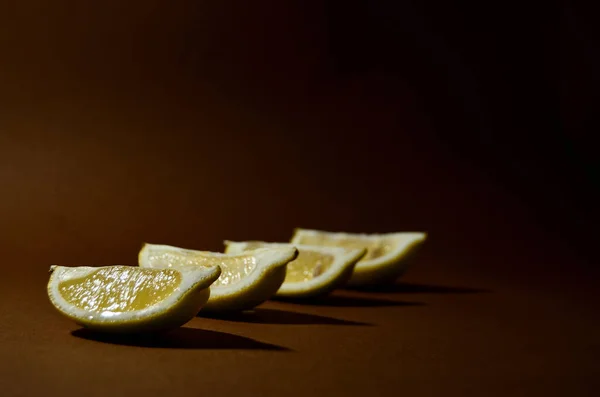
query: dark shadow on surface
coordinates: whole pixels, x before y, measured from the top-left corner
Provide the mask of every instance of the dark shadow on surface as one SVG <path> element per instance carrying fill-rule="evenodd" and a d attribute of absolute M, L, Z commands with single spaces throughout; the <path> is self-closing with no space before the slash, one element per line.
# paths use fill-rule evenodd
<path fill-rule="evenodd" d="M 353 296 L 328 295 L 322 297 L 306 299 L 284 299 L 278 298 L 278 300 L 288 303 L 320 306 L 343 307 L 379 307 L 402 306 L 416 306 L 425 305 L 421 302 L 408 302 L 379 299 L 375 299 L 363 297 Z"/>
<path fill-rule="evenodd" d="M 82 328 L 71 332 L 72 335 L 78 338 L 99 342 L 119 345 L 140 347 L 157 348 L 186 349 L 226 349 L 259 350 L 290 351 L 290 349 L 281 346 L 265 343 L 249 338 L 233 334 L 216 331 L 182 327 L 164 333 L 142 334 L 117 334 L 101 333 Z"/>
<path fill-rule="evenodd" d="M 467 287 L 444 286 L 438 285 L 419 284 L 409 283 L 399 283 L 395 284 L 357 287 L 350 288 L 357 291 L 380 293 L 417 293 L 440 294 L 458 294 L 481 293 L 487 293 L 491 292 L 490 290 Z"/>
<path fill-rule="evenodd" d="M 268 324 L 295 325 L 338 325 L 361 326 L 368 326 L 373 324 L 371 324 L 340 319 L 318 315 L 273 309 L 261 308 L 256 309 L 239 313 L 224 314 L 208 313 L 201 313 L 200 316 L 216 319 L 238 322 Z"/>

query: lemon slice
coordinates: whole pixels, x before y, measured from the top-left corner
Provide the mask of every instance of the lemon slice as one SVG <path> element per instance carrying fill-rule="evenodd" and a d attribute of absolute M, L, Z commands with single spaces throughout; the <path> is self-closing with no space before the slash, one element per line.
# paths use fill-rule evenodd
<path fill-rule="evenodd" d="M 60 312 L 80 325 L 94 330 L 110 332 L 134 332 L 155 331 L 177 327 L 191 320 L 207 301 L 210 294 L 209 285 L 219 277 L 221 270 L 218 266 L 201 268 L 189 267 L 178 269 L 145 269 L 127 266 L 89 267 L 74 267 L 52 266 L 50 279 L 47 287 L 50 301 Z"/>
<path fill-rule="evenodd" d="M 286 247 L 295 246 L 299 252 L 299 257 L 287 264 L 287 273 L 283 283 L 275 295 L 279 297 L 296 298 L 306 298 L 325 295 L 346 283 L 352 274 L 355 265 L 366 253 L 367 249 L 348 249 L 337 247 L 331 247 L 304 245 L 294 245 L 287 243 L 271 243 L 259 241 L 236 242 L 230 241 L 225 241 L 226 253 L 236 254 L 262 247 Z"/>
<path fill-rule="evenodd" d="M 392 282 L 403 274 L 410 263 L 410 260 L 421 246 L 427 237 L 426 233 L 413 232 L 378 234 L 365 234 L 334 232 L 304 229 L 296 229 L 291 241 L 293 245 L 300 244 L 341 247 L 350 248 L 367 248 L 367 253 L 356 265 L 348 284 L 352 286 L 357 286 Z"/>
<path fill-rule="evenodd" d="M 139 266 L 149 268 L 177 268 L 181 266 L 194 265 L 199 267 L 220 265 L 222 271 L 221 276 L 211 287 L 211 296 L 207 303 L 201 310 L 214 312 L 227 311 L 239 311 L 251 309 L 272 297 L 283 283 L 286 272 L 286 264 L 296 258 L 298 254 L 297 249 L 292 246 L 273 248 L 262 248 L 237 254 L 230 254 L 192 250 L 165 245 L 146 244 L 139 253 Z"/>

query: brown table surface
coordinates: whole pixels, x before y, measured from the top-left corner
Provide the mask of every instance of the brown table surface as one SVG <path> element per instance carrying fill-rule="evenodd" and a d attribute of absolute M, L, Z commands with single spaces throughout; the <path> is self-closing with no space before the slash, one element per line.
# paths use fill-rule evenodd
<path fill-rule="evenodd" d="M 410 396 L 596 396 L 600 384 L 599 347 L 600 323 L 597 312 L 596 272 L 555 236 L 538 227 L 518 201 L 478 171 L 445 151 L 425 134 L 372 135 L 389 121 L 384 114 L 358 113 L 351 107 L 340 112 L 341 126 L 322 135 L 320 118 L 276 126 L 240 113 L 212 124 L 207 114 L 158 113 L 156 108 L 107 110 L 89 110 L 74 100 L 15 111 L 0 136 L 0 171 L 4 185 L 0 203 L 2 269 L 0 311 L 0 392 L 1 397 L 138 395 L 179 397 L 192 395 L 321 396 L 405 395 Z M 45 292 L 49 265 L 135 263 L 137 250 L 143 241 L 218 251 L 223 239 L 285 241 L 294 226 L 353 231 L 428 230 L 428 242 L 401 284 L 384 292 L 339 292 L 317 304 L 265 303 L 254 314 L 233 319 L 197 318 L 165 340 L 94 340 L 52 309 Z M 366 164 L 333 159 L 327 153 L 340 149 L 335 142 L 344 142 L 343 150 L 350 159 L 362 159 L 366 150 L 374 153 Z M 352 125 L 369 133 L 372 140 L 353 140 L 344 131 Z M 302 138 L 275 133 L 281 127 L 288 132 L 302 127 Z M 209 129 L 211 134 L 190 133 Z"/>
<path fill-rule="evenodd" d="M 4 397 L 54 395 L 70 396 L 141 395 L 149 396 L 224 395 L 298 396 L 361 395 L 461 396 L 593 396 L 599 384 L 598 339 L 600 327 L 595 306 L 590 302 L 591 290 L 569 283 L 570 278 L 537 277 L 535 273 L 527 277 L 487 277 L 437 266 L 426 251 L 403 282 L 378 292 L 338 291 L 322 301 L 302 304 L 269 301 L 257 308 L 255 312 L 223 319 L 197 318 L 168 336 L 157 338 L 98 337 L 87 333 L 55 312 L 47 300 L 44 289 L 46 274 L 31 274 L 3 287 L 1 306 L 0 341 L 1 364 L 0 385 Z"/>
<path fill-rule="evenodd" d="M 349 158 L 361 158 L 362 144 L 333 129 L 324 150 L 319 130 L 305 125 L 302 139 L 254 131 L 260 124 L 243 125 L 244 119 L 222 119 L 220 123 L 238 122 L 239 133 L 186 134 L 187 125 L 201 131 L 207 125 L 203 115 L 161 123 L 153 110 L 104 115 L 99 125 L 73 101 L 66 105 L 54 104 L 30 117 L 24 108 L 13 116 L 6 135 L 0 135 L 0 170 L 5 187 L 0 202 L 2 269 L 0 311 L 0 393 L 1 397 L 141 395 L 149 396 L 229 395 L 284 396 L 380 395 L 435 396 L 596 396 L 600 384 L 599 345 L 600 325 L 596 303 L 597 293 L 592 268 L 556 237 L 538 227 L 513 197 L 421 135 L 402 135 L 393 143 L 382 134 L 368 144 L 385 159 L 401 146 L 404 156 L 394 156 L 395 168 L 386 168 L 386 162 L 372 155 L 370 168 L 328 159 L 327 150 L 335 150 L 335 139 L 344 143 Z M 428 242 L 401 284 L 384 292 L 339 292 L 317 304 L 265 303 L 254 314 L 232 319 L 197 318 L 164 340 L 95 340 L 58 314 L 49 303 L 45 291 L 48 265 L 135 263 L 136 251 L 143 241 L 218 250 L 223 239 L 285 241 L 294 226 L 353 231 L 428 230 Z M 357 190 L 356 176 L 371 182 Z M 366 113 L 359 117 L 374 121 L 383 119 Z"/>

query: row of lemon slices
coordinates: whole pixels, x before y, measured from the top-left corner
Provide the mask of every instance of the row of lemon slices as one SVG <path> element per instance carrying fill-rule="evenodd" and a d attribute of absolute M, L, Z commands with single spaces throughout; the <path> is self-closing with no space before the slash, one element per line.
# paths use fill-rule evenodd
<path fill-rule="evenodd" d="M 181 326 L 200 312 L 225 312 L 249 310 L 273 297 L 298 299 L 322 296 L 343 285 L 357 286 L 390 282 L 403 274 L 411 258 L 427 237 L 424 233 L 355 234 L 297 229 L 290 243 L 270 243 L 259 241 L 238 242 L 226 241 L 224 253 L 191 250 L 165 245 L 145 244 L 139 254 L 139 266 L 75 267 L 52 266 L 48 292 L 51 302 L 63 314 L 82 326 L 101 331 L 126 332 L 156 331 Z"/>

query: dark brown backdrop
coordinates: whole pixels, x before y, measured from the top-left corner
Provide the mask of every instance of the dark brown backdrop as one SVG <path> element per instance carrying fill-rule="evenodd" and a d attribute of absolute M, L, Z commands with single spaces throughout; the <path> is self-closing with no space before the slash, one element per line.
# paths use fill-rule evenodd
<path fill-rule="evenodd" d="M 103 243 L 129 252 L 131 244 L 140 240 L 173 239 L 217 249 L 222 238 L 251 238 L 258 223 L 263 238 L 284 239 L 294 225 L 362 231 L 409 229 L 450 230 L 458 223 L 470 222 L 472 211 L 485 214 L 472 228 L 492 228 L 485 217 L 498 215 L 501 220 L 517 200 L 536 223 L 571 243 L 587 239 L 596 185 L 589 184 L 593 170 L 582 133 L 575 128 L 586 113 L 565 112 L 574 128 L 558 133 L 557 113 L 536 119 L 547 89 L 554 63 L 543 62 L 552 31 L 540 23 L 526 30 L 527 9 L 513 17 L 510 33 L 496 26 L 505 14 L 478 13 L 478 9 L 394 5 L 389 2 L 260 2 L 251 6 L 242 2 L 180 2 L 176 5 L 158 1 L 123 5 L 109 2 L 100 5 L 34 2 L 2 4 L 2 139 L 2 174 L 6 193 L 2 208 L 11 243 L 45 244 L 56 253 L 75 245 L 107 253 Z M 523 93 L 539 88 L 527 115 L 519 84 L 531 77 Z M 490 201 L 477 197 L 484 191 L 495 197 Z M 43 243 L 49 233 L 58 243 Z M 105 240 L 106 229 L 116 234 Z M 576 34 L 565 38 L 577 43 Z"/>
<path fill-rule="evenodd" d="M 519 371 L 510 374 L 500 390 L 524 391 L 591 390 L 592 351 L 597 350 L 590 314 L 593 264 L 591 230 L 595 185 L 590 184 L 594 169 L 581 125 L 588 113 L 573 105 L 566 114 L 579 134 L 563 135 L 552 99 L 552 28 L 527 18 L 531 14 L 424 3 L 419 6 L 380 1 L 265 2 L 150 1 L 140 2 L 1 2 L 0 13 L 0 249 L 7 274 L 1 282 L 21 306 L 6 303 L 5 347 L 8 354 L 26 356 L 28 365 L 12 368 L 11 395 L 52 386 L 51 390 L 66 390 L 50 380 L 19 386 L 38 366 L 35 351 L 21 346 L 39 346 L 39 334 L 28 332 L 32 321 L 29 309 L 51 313 L 43 295 L 47 267 L 53 263 L 78 264 L 134 263 L 137 250 L 143 241 L 219 250 L 223 239 L 286 240 L 295 226 L 361 232 L 426 230 L 431 240 L 414 268 L 419 282 L 474 283 L 476 287 L 524 292 L 473 307 L 480 313 L 496 313 L 501 324 L 516 324 L 519 333 L 488 334 L 495 346 L 514 346 L 517 364 L 528 351 L 516 342 L 538 337 L 545 327 L 527 323 L 527 300 L 538 302 L 552 319 L 556 301 L 579 310 L 561 310 L 559 324 L 572 324 L 567 335 L 580 335 L 576 347 L 558 331 L 532 354 L 556 366 L 539 366 L 519 383 Z M 445 360 L 462 355 L 460 342 L 448 340 L 446 356 L 427 351 L 434 335 L 417 342 L 424 369 L 433 356 Z M 437 314 L 441 324 L 427 323 L 427 329 L 444 329 L 457 318 L 471 319 L 471 310 L 448 302 L 455 319 Z M 395 342 L 386 332 L 373 336 L 373 348 L 355 354 L 363 362 Z M 452 364 L 440 386 L 464 396 L 467 374 L 452 382 Z M 38 323 L 66 336 L 49 313 Z M 538 381 L 544 373 L 566 375 L 555 383 Z M 371 315 L 378 320 L 397 318 L 377 307 Z M 293 358 L 299 365 L 324 357 L 307 355 Z M 571 356 L 551 356 L 551 341 Z M 389 371 L 381 384 L 401 388 Z M 470 390 L 485 394 L 485 378 Z M 345 386 L 342 369 L 332 385 Z M 383 360 L 382 367 L 401 365 Z M 430 335 L 416 327 L 415 335 Z M 262 384 L 250 381 L 258 393 Z"/>

